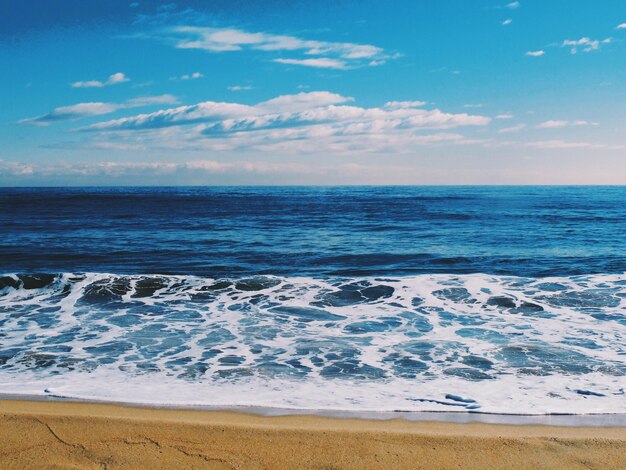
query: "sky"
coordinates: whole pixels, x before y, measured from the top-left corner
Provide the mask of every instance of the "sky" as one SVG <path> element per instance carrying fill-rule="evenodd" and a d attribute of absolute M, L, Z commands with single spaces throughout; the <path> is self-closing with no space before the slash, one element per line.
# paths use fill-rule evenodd
<path fill-rule="evenodd" d="M 626 184 L 626 3 L 622 0 L 503 0 L 399 0 L 388 2 L 366 0 L 300 1 L 191 0 L 174 2 L 99 0 L 0 0 L 0 186 L 128 185 L 541 184 Z"/>

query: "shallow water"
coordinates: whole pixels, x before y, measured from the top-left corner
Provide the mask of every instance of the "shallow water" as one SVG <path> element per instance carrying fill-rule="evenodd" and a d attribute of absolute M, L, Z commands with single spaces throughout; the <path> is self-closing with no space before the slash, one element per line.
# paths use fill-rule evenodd
<path fill-rule="evenodd" d="M 5 235 L 0 251 L 0 268 L 9 273 L 0 279 L 0 392 L 175 405 L 260 406 L 296 409 L 371 411 L 466 411 L 500 413 L 626 413 L 626 247 L 625 188 L 185 188 L 181 189 L 0 189 L 0 217 Z"/>

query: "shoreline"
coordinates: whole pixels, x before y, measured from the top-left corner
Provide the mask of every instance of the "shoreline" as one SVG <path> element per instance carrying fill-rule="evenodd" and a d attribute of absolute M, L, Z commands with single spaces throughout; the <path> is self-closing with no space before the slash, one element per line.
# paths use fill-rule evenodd
<path fill-rule="evenodd" d="M 380 420 L 330 417 L 310 415 L 268 416 L 241 412 L 133 407 L 108 404 L 44 400 L 36 401 L 0 399 L 0 468 L 70 467 L 145 468 L 165 467 L 244 468 L 527 468 L 626 468 L 626 427 L 588 427 L 411 421 L 399 418 Z"/>
<path fill-rule="evenodd" d="M 591 413 L 587 414 L 565 413 L 532 414 L 496 413 L 470 410 L 448 411 L 409 411 L 405 410 L 385 411 L 302 408 L 289 408 L 255 405 L 185 405 L 161 403 L 147 403 L 76 398 L 53 395 L 20 394 L 0 393 L 0 403 L 6 401 L 29 402 L 64 403 L 83 405 L 107 405 L 133 409 L 214 412 L 238 413 L 264 417 L 299 416 L 380 421 L 387 421 L 397 419 L 413 422 L 435 422 L 465 424 L 475 423 L 518 426 L 525 426 L 592 427 L 596 428 L 609 427 L 626 427 L 626 413 Z"/>

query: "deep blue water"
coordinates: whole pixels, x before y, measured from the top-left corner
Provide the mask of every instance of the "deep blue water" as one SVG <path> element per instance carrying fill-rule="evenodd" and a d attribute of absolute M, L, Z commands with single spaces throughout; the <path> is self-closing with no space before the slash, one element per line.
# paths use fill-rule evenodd
<path fill-rule="evenodd" d="M 246 405 L 290 408 L 395 411 L 481 411 L 501 413 L 626 413 L 626 187 L 303 187 L 257 188 L 198 188 L 0 189 L 0 392 L 177 405 Z"/>
<path fill-rule="evenodd" d="M 429 273 L 479 273 L 538 276 L 626 272 L 626 187 L 238 187 L 194 188 L 122 188 L 0 189 L 0 272 L 86 272 L 194 274 L 205 276 L 252 274 L 298 275 L 391 275 Z"/>

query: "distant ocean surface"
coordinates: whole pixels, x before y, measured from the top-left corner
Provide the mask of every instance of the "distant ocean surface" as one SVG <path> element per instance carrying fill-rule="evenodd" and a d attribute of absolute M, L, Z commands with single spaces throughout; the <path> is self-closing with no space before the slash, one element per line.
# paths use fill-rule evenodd
<path fill-rule="evenodd" d="M 190 187 L 186 188 L 0 188 L 0 393 L 23 394 L 168 405 L 254 406 L 320 410 L 383 411 L 464 411 L 527 414 L 570 413 L 626 413 L 626 187 Z"/>

